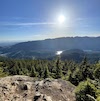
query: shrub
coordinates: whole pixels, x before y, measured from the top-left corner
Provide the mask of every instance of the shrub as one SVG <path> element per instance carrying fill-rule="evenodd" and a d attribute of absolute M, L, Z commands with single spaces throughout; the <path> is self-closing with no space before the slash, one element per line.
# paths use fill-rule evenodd
<path fill-rule="evenodd" d="M 86 82 L 81 82 L 76 88 L 75 93 L 76 97 L 76 101 L 94 101 L 94 100 L 96 97 L 96 87 L 88 81 L 84 81 Z"/>

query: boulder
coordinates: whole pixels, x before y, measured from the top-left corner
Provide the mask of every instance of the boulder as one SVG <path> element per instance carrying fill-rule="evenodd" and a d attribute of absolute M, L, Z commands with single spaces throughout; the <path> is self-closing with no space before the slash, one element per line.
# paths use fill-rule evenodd
<path fill-rule="evenodd" d="M 58 79 L 52 79 L 48 78 L 43 80 L 37 80 L 33 78 L 26 76 L 17 75 L 15 76 L 10 76 L 2 78 L 0 78 L 0 101 L 75 101 L 75 95 L 73 91 L 74 91 L 75 87 L 76 86 L 74 86 L 69 82 L 64 80 Z"/>

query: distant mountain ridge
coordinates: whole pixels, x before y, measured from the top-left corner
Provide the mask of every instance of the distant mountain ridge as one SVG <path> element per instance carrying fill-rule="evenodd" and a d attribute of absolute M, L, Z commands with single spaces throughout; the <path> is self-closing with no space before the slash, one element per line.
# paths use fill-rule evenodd
<path fill-rule="evenodd" d="M 32 41 L 24 42 L 13 45 L 9 48 L 9 50 L 14 51 L 21 51 L 19 50 L 24 51 L 22 50 L 27 51 L 31 50 L 34 51 L 32 50 L 39 51 L 48 51 L 52 50 L 50 51 L 59 50 L 74 49 L 90 50 L 100 51 L 100 46 L 99 48 L 100 44 L 100 37 L 66 37 L 62 38 L 48 39 L 45 40 L 39 41 Z"/>
<path fill-rule="evenodd" d="M 63 53 L 61 55 L 61 59 L 63 60 L 67 59 L 72 60 L 72 59 L 77 61 L 81 60 L 80 61 L 85 57 L 83 56 L 87 56 L 90 60 L 96 61 L 94 60 L 100 60 L 100 37 L 65 37 L 63 38 L 49 39 L 38 41 L 34 41 L 22 42 L 8 47 L 0 48 L 0 54 L 1 52 L 0 56 L 6 56 L 12 58 L 21 58 L 42 59 L 51 59 L 55 58 L 57 50 L 58 51 L 63 51 Z"/>

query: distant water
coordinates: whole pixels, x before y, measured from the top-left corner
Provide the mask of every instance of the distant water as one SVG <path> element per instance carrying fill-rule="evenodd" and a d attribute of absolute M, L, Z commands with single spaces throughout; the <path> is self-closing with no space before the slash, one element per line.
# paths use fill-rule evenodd
<path fill-rule="evenodd" d="M 57 50 L 56 55 L 60 55 L 64 52 L 62 51 L 58 51 Z"/>

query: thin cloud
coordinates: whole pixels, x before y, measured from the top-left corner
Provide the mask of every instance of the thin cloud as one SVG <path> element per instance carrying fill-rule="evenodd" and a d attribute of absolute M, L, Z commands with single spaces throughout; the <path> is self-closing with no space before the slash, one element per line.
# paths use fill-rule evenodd
<path fill-rule="evenodd" d="M 1 23 L 0 26 L 28 26 L 41 25 L 55 25 L 57 23 L 47 22 L 40 22 L 36 23 Z"/>

